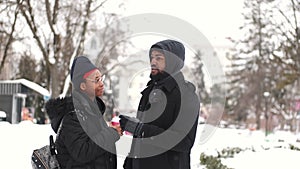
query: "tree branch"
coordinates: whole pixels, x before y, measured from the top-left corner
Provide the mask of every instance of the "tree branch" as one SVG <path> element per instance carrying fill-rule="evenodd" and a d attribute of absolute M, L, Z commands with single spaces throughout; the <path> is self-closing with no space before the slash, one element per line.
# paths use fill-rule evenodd
<path fill-rule="evenodd" d="M 86 6 L 85 14 L 84 19 L 84 21 L 82 27 L 82 31 L 79 38 L 80 38 L 79 45 L 76 52 L 76 56 L 79 55 L 79 54 L 83 47 L 83 44 L 85 40 L 85 36 L 87 29 L 88 24 L 91 11 L 90 10 L 92 2 L 92 0 L 89 0 Z"/>
<path fill-rule="evenodd" d="M 56 34 L 55 30 L 54 30 L 52 21 L 51 14 L 50 4 L 49 0 L 45 0 L 45 4 L 46 10 L 47 21 L 51 30 L 54 35 Z"/>
<path fill-rule="evenodd" d="M 33 35 L 33 37 L 36 41 L 42 53 L 43 57 L 46 62 L 46 65 L 50 64 L 48 56 L 49 57 L 47 52 L 43 46 L 41 41 L 38 36 L 37 31 L 36 23 L 35 22 L 34 15 L 32 11 L 32 6 L 31 8 L 30 1 L 28 0 L 26 0 L 27 4 L 27 6 L 22 4 L 24 2 L 19 0 L 18 1 L 22 14 L 24 17 Z M 29 17 L 26 13 L 27 10 L 30 16 Z"/>
<path fill-rule="evenodd" d="M 53 8 L 52 23 L 55 24 L 56 24 L 57 20 L 59 5 L 59 0 L 55 0 L 55 3 L 53 7 Z"/>
<path fill-rule="evenodd" d="M 105 4 L 108 0 L 105 0 L 102 2 L 92 10 L 91 9 L 91 13 L 95 12 L 96 11 Z"/>
<path fill-rule="evenodd" d="M 18 6 L 16 6 L 14 17 L 14 20 L 12 25 L 11 30 L 9 34 L 9 37 L 4 49 L 4 53 L 2 59 L 0 67 L 0 75 L 1 73 L 1 72 L 4 67 L 5 61 L 7 57 L 8 52 L 11 44 L 12 44 L 13 40 L 13 33 L 14 33 L 17 20 L 17 19 L 19 12 Z"/>

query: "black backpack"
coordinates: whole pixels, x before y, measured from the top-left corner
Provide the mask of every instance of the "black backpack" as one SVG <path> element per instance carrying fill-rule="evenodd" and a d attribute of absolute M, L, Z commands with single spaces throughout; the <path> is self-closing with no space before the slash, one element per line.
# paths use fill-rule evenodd
<path fill-rule="evenodd" d="M 58 161 L 56 157 L 56 147 L 52 135 L 50 135 L 49 140 L 49 145 L 46 145 L 38 149 L 33 150 L 32 156 L 31 159 L 32 168 L 35 169 L 60 169 L 60 167 Z M 57 139 L 60 133 L 60 131 L 62 127 L 63 118 L 60 124 L 57 132 L 56 139 Z"/>
<path fill-rule="evenodd" d="M 50 144 L 38 149 L 33 150 L 31 162 L 33 169 L 60 169 L 59 163 L 58 162 L 56 158 L 56 150 L 52 135 L 50 135 L 49 140 L 50 140 Z"/>

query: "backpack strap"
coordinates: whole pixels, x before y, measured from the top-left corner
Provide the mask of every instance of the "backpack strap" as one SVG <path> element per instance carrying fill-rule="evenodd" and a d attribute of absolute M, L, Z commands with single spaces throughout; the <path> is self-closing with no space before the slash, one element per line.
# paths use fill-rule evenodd
<path fill-rule="evenodd" d="M 49 144 L 50 148 L 50 151 L 51 155 L 56 155 L 56 148 L 54 143 L 53 136 L 51 135 L 49 136 L 50 146 Z"/>
<path fill-rule="evenodd" d="M 55 142 L 57 140 L 60 134 L 62 127 L 63 122 L 65 117 L 67 114 L 75 112 L 76 111 L 72 111 L 64 115 L 60 123 L 58 130 L 57 131 L 56 138 Z M 73 160 L 72 159 L 71 157 L 67 163 L 66 168 L 67 169 L 71 169 Z M 52 141 L 54 146 L 54 152 L 56 155 L 56 148 L 55 144 L 53 140 L 53 136 L 52 135 L 49 137 L 52 137 Z M 50 141 L 50 148 L 51 146 L 51 139 Z M 52 154 L 52 151 L 51 152 Z"/>
<path fill-rule="evenodd" d="M 75 111 L 72 111 L 64 115 L 60 123 L 58 130 L 57 129 L 56 140 L 59 136 L 61 131 L 62 125 L 66 115 Z"/>
<path fill-rule="evenodd" d="M 50 135 L 49 138 L 50 145 L 49 143 L 51 155 L 56 155 L 57 154 L 56 149 L 55 142 L 54 143 L 53 136 L 54 135 Z M 63 121 L 65 116 L 64 115 L 60 123 L 56 136 L 56 140 L 54 140 L 56 141 L 60 134 L 60 133 L 62 126 Z"/>

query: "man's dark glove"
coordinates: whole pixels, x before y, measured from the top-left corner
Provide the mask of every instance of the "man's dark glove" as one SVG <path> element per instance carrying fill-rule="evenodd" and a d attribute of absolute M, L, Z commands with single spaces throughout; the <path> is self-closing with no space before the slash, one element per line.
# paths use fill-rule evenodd
<path fill-rule="evenodd" d="M 127 131 L 131 133 L 135 136 L 140 136 L 141 129 L 143 124 L 136 118 L 123 115 L 120 115 L 119 118 L 120 118 L 119 123 L 120 121 L 120 127 L 121 127 L 123 131 Z"/>

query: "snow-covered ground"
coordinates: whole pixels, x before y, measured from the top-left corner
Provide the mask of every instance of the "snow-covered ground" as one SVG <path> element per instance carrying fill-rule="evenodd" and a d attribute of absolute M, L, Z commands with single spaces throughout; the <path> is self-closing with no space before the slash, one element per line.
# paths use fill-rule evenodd
<path fill-rule="evenodd" d="M 267 168 L 278 169 L 286 168 L 293 169 L 300 168 L 297 160 L 300 156 L 300 151 L 292 150 L 288 149 L 290 144 L 300 147 L 299 143 L 296 142 L 296 135 L 286 132 L 278 131 L 274 134 L 269 135 L 267 139 L 262 131 L 255 131 L 251 132 L 248 130 L 226 129 L 218 128 L 210 138 L 204 143 L 200 143 L 200 134 L 203 131 L 204 125 L 199 125 L 196 141 L 191 154 L 192 159 L 191 162 L 192 169 L 204 169 L 205 166 L 200 165 L 200 154 L 203 152 L 208 155 L 216 155 L 218 150 L 230 147 L 238 147 L 245 150 L 238 154 L 235 154 L 234 158 L 222 159 L 222 163 L 231 168 L 240 169 L 263 169 Z M 0 122 L 0 131 L 1 135 L 0 142 L 0 168 L 7 169 L 31 169 L 31 164 L 30 162 L 31 158 L 32 150 L 43 146 L 48 143 L 49 134 L 54 134 L 50 126 L 51 125 L 40 125 L 34 124 L 28 121 L 24 121 L 19 124 L 15 124 L 13 125 L 6 122 Z M 118 168 L 122 169 L 123 157 L 119 155 L 118 160 Z"/>

